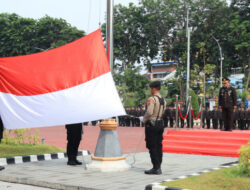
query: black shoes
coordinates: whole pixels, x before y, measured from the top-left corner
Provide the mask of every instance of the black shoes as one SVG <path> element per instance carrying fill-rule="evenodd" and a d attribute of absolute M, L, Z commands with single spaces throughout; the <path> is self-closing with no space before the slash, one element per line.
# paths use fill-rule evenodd
<path fill-rule="evenodd" d="M 82 162 L 81 162 L 77 160 L 75 160 L 75 163 L 78 165 L 82 165 Z"/>
<path fill-rule="evenodd" d="M 2 166 L 0 166 L 0 171 L 6 169 Z"/>
<path fill-rule="evenodd" d="M 228 131 L 232 132 L 232 129 L 219 129 L 222 131 Z"/>
<path fill-rule="evenodd" d="M 74 161 L 71 160 L 67 162 L 67 165 L 74 166 L 76 166 L 78 164 Z"/>
<path fill-rule="evenodd" d="M 151 170 L 147 170 L 144 172 L 145 174 L 154 175 L 161 175 L 162 173 L 162 172 L 160 168 L 158 169 L 154 169 L 152 168 Z"/>
<path fill-rule="evenodd" d="M 69 160 L 67 163 L 67 165 L 74 166 L 78 165 L 82 165 L 82 162 L 81 162 L 77 160 Z"/>

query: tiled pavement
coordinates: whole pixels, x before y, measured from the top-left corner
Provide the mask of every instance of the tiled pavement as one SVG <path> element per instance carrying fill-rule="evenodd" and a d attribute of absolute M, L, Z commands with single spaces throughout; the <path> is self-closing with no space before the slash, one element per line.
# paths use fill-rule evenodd
<path fill-rule="evenodd" d="M 207 156 L 193 155 L 175 154 L 170 154 L 164 153 L 163 163 L 162 165 L 163 175 L 157 176 L 148 176 L 143 173 L 145 169 L 150 169 L 151 167 L 150 159 L 148 153 L 137 153 L 135 157 L 136 161 L 135 165 L 129 171 L 109 173 L 104 173 L 85 170 L 84 166 L 73 167 L 66 165 L 66 159 L 36 162 L 30 163 L 11 165 L 6 166 L 6 169 L 0 172 L 0 180 L 10 182 L 16 182 L 26 184 L 35 185 L 48 188 L 63 189 L 89 189 L 112 190 L 120 190 L 124 189 L 129 190 L 143 190 L 147 184 L 148 184 L 178 177 L 213 168 L 218 167 L 223 164 L 237 161 L 238 158 Z M 127 159 L 128 162 L 132 162 L 133 160 L 130 154 Z M 85 162 L 90 162 L 90 156 L 84 158 Z M 79 160 L 83 159 L 79 156 Z"/>

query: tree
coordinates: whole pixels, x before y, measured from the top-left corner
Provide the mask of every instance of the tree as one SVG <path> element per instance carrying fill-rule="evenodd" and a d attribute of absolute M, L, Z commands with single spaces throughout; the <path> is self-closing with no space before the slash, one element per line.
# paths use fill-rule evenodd
<path fill-rule="evenodd" d="M 39 20 L 28 18 L 22 18 L 16 14 L 12 14 L 2 13 L 0 16 L 0 56 L 2 57 L 24 55 L 39 52 L 42 50 L 45 50 L 49 48 L 55 48 L 73 41 L 85 35 L 85 32 L 73 27 L 64 20 L 62 19 L 52 18 L 48 16 L 43 17 Z"/>
<path fill-rule="evenodd" d="M 232 13 L 230 16 L 230 23 L 229 28 L 231 29 L 230 34 L 230 36 L 233 36 L 231 40 L 235 47 L 235 52 L 234 56 L 235 56 L 237 62 L 241 63 L 246 77 L 246 83 L 245 90 L 248 90 L 248 87 L 250 79 L 250 54 L 249 56 L 250 50 L 250 4 L 249 0 L 232 0 L 231 7 Z"/>
<path fill-rule="evenodd" d="M 149 94 L 148 86 L 149 82 L 145 77 L 139 74 L 141 68 L 137 68 L 133 69 L 129 68 L 122 74 L 118 73 L 114 73 L 114 78 L 119 94 L 122 99 L 125 106 L 138 106 L 138 105 L 146 103 L 146 99 Z"/>

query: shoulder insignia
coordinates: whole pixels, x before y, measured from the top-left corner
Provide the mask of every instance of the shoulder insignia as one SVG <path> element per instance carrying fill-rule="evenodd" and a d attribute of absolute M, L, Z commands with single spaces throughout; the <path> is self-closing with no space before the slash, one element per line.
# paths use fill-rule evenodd
<path fill-rule="evenodd" d="M 148 107 L 149 106 L 151 102 L 151 101 L 150 97 L 147 102 Z"/>

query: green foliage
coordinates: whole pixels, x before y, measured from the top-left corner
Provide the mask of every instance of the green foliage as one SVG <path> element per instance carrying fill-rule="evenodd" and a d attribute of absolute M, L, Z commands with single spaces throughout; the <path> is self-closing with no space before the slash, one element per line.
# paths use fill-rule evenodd
<path fill-rule="evenodd" d="M 248 175 L 246 176 L 250 177 L 250 143 L 249 141 L 247 145 L 241 147 L 240 152 L 239 164 L 239 168 L 242 173 Z"/>
<path fill-rule="evenodd" d="M 122 74 L 119 73 L 115 73 L 114 76 L 115 84 L 116 82 L 118 92 L 122 100 L 125 107 L 130 106 L 138 106 L 138 105 L 146 103 L 146 100 L 148 92 L 149 87 L 148 86 L 149 82 L 145 77 L 140 74 L 139 75 L 140 69 L 141 68 L 134 68 L 136 69 L 129 68 Z"/>
<path fill-rule="evenodd" d="M 250 182 L 249 177 L 245 176 L 238 172 L 239 170 L 235 167 L 229 167 L 231 168 L 226 168 L 206 173 L 198 176 L 188 177 L 188 178 L 170 182 L 164 183 L 163 185 L 170 187 L 174 187 L 183 189 L 202 190 L 249 190 Z"/>
<path fill-rule="evenodd" d="M 41 142 L 39 134 L 39 130 L 36 129 L 34 133 L 33 132 L 32 134 L 30 129 L 16 129 L 12 130 L 5 130 L 4 133 L 4 138 L 2 139 L 2 143 L 5 144 L 10 144 L 8 145 L 15 144 L 27 144 L 25 143 L 34 144 L 40 144 Z"/>
<path fill-rule="evenodd" d="M 2 158 L 18 156 L 35 155 L 52 153 L 65 152 L 65 150 L 63 149 L 58 148 L 54 146 L 41 144 L 36 145 L 32 144 L 5 144 L 1 143 L 0 146 L 0 158 Z"/>
<path fill-rule="evenodd" d="M 83 36 L 84 36 L 85 32 L 73 27 L 64 20 L 62 19 L 53 18 L 46 16 L 38 20 L 33 19 L 29 18 L 23 18 L 15 14 L 0 13 L 0 18 L 0 57 L 5 57 L 21 55 L 25 55 L 38 52 L 49 49 L 58 47 L 73 41 Z"/>
<path fill-rule="evenodd" d="M 197 94 L 192 90 L 190 90 L 189 94 L 192 98 L 191 103 L 192 101 L 192 107 L 194 111 L 195 116 L 197 117 L 199 112 L 200 105 L 199 102 L 199 98 Z"/>
<path fill-rule="evenodd" d="M 177 85 L 177 89 L 173 88 L 169 91 L 170 99 L 175 99 L 175 95 L 179 93 L 181 101 L 185 101 L 185 83 L 187 52 L 186 23 L 186 16 L 187 4 L 189 4 L 190 14 L 190 20 L 189 25 L 191 29 L 191 47 L 190 58 L 191 68 L 190 87 L 194 90 L 196 94 L 204 94 L 207 98 L 212 97 L 218 94 L 220 70 L 220 55 L 218 46 L 213 37 L 219 40 L 224 58 L 223 63 L 223 77 L 230 75 L 232 68 L 239 67 L 243 67 L 246 78 L 246 90 L 249 83 L 250 77 L 250 67 L 246 67 L 250 63 L 249 48 L 250 37 L 249 26 L 250 19 L 249 14 L 249 1 L 245 0 L 233 0 L 230 6 L 225 0 L 205 0 L 193 1 L 189 0 L 185 1 L 181 0 L 141 0 L 139 5 L 130 4 L 129 6 L 116 5 L 115 9 L 114 20 L 114 50 L 116 62 L 115 64 L 117 71 L 123 71 L 129 68 L 134 68 L 135 64 L 142 63 L 150 70 L 151 61 L 157 59 L 160 61 L 177 60 L 183 63 L 177 67 L 176 80 L 173 85 Z M 211 84 L 205 84 L 208 79 L 215 81 Z M 102 30 L 105 35 L 105 26 L 104 24 Z M 200 76 L 199 73 L 205 73 L 204 77 Z"/>
<path fill-rule="evenodd" d="M 241 91 L 243 92 L 237 91 L 237 97 L 241 98 L 242 102 L 246 102 L 245 101 L 247 97 L 247 91 Z"/>

